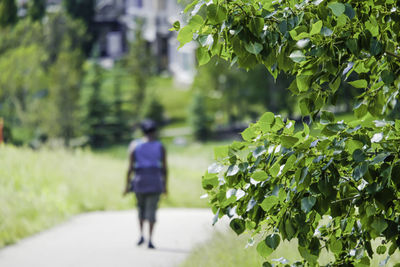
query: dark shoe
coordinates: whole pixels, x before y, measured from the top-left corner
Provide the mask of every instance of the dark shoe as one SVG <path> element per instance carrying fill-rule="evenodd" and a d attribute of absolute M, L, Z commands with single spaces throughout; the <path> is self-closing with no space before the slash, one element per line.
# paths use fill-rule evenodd
<path fill-rule="evenodd" d="M 153 242 L 149 241 L 148 246 L 149 249 L 155 249 L 155 246 L 151 243 Z"/>
<path fill-rule="evenodd" d="M 143 235 L 138 242 L 137 245 L 139 246 L 144 243 L 144 240 L 145 242 Z"/>

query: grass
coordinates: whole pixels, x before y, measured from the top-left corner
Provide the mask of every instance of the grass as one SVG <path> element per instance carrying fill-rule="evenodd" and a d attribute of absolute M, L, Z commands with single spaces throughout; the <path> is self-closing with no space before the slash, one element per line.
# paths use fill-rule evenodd
<path fill-rule="evenodd" d="M 244 234 L 238 237 L 233 231 L 229 230 L 226 232 L 219 232 L 210 240 L 208 242 L 198 246 L 189 256 L 181 266 L 182 267 L 223 267 L 227 266 L 234 267 L 240 267 L 244 266 L 249 267 L 260 267 L 265 260 L 257 253 L 256 248 L 257 243 L 252 246 L 248 246 L 249 234 Z M 289 242 L 285 241 L 280 244 L 276 251 L 274 251 L 267 259 L 265 259 L 278 266 L 278 259 L 282 259 L 282 257 L 292 263 L 301 259 L 300 253 L 298 252 L 296 239 Z M 324 250 L 320 254 L 319 264 L 323 266 L 329 263 L 329 261 L 334 259 L 332 255 L 330 255 Z M 380 262 L 387 258 L 387 253 L 383 255 L 376 255 L 371 261 L 370 266 L 380 266 Z M 384 266 L 393 266 L 400 261 L 400 254 L 398 250 Z M 372 243 L 375 248 L 380 244 L 380 240 L 376 240 Z"/>
<path fill-rule="evenodd" d="M 61 222 L 73 214 L 86 211 L 120 209 L 132 207 L 132 200 L 121 198 L 122 186 L 122 178 L 125 166 L 120 160 L 98 156 L 86 151 L 79 150 L 74 152 L 63 150 L 52 151 L 48 150 L 35 151 L 25 148 L 17 148 L 10 146 L 1 146 L 0 151 L 0 241 L 0 246 L 11 244 L 24 237 Z"/>
<path fill-rule="evenodd" d="M 122 146 L 100 151 L 79 150 L 69 151 L 61 149 L 32 151 L 28 148 L 18 148 L 11 146 L 0 146 L 0 247 L 13 243 L 24 237 L 31 235 L 65 220 L 74 214 L 97 210 L 114 210 L 134 208 L 134 196 L 123 198 L 121 194 L 125 184 L 125 178 L 127 167 L 127 148 Z M 199 198 L 204 193 L 201 187 L 201 177 L 212 159 L 214 143 L 204 145 L 193 143 L 186 146 L 177 147 L 172 144 L 167 145 L 169 168 L 169 175 L 168 196 L 162 196 L 161 207 L 207 207 L 207 201 Z"/>

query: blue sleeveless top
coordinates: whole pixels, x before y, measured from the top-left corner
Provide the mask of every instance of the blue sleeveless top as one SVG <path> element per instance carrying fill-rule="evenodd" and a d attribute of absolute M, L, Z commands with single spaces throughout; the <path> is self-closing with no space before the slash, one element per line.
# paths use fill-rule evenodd
<path fill-rule="evenodd" d="M 161 142 L 157 141 L 148 141 L 146 142 L 142 142 L 137 144 L 132 153 L 134 153 L 134 166 L 135 172 L 134 178 L 131 182 L 131 186 L 133 191 L 137 193 L 162 193 L 164 186 L 163 179 L 162 168 L 163 151 Z"/>
<path fill-rule="evenodd" d="M 136 169 L 145 168 L 161 168 L 162 166 L 162 146 L 161 142 L 157 141 L 152 141 L 148 142 L 143 142 L 138 144 L 133 151 L 135 160 L 135 164 L 134 168 Z"/>

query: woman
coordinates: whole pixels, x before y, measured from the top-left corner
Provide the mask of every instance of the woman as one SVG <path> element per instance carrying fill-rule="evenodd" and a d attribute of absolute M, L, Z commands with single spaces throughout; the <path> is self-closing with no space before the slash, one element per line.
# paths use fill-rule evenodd
<path fill-rule="evenodd" d="M 156 211 L 161 193 L 167 193 L 166 187 L 167 177 L 166 151 L 161 142 L 157 140 L 156 136 L 157 126 L 155 122 L 151 120 L 144 120 L 141 124 L 141 128 L 144 135 L 143 139 L 139 141 L 134 141 L 130 143 L 129 150 L 130 158 L 129 163 L 126 186 L 124 194 L 132 191 L 136 194 L 139 219 L 140 231 L 141 235 L 137 245 L 143 244 L 145 240 L 143 233 L 143 225 L 146 220 L 149 222 L 149 237 L 148 248 L 155 248 L 152 242 L 152 237 L 155 221 L 156 223 Z M 134 174 L 133 179 L 131 179 L 133 172 Z"/>

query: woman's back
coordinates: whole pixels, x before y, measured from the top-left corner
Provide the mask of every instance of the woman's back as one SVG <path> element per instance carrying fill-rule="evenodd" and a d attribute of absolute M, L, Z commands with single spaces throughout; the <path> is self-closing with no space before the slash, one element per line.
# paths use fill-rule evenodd
<path fill-rule="evenodd" d="M 162 156 L 163 151 L 161 142 L 160 142 L 156 140 L 151 140 L 153 141 L 149 141 L 138 143 L 133 152 L 135 160 L 135 164 L 134 168 L 138 169 L 143 168 L 161 168 L 162 166 L 162 160 L 163 154 Z"/>

